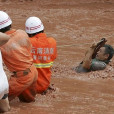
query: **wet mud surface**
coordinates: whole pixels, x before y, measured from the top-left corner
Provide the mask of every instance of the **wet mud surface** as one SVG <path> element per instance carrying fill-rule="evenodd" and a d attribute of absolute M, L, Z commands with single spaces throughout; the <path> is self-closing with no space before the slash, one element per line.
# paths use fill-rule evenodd
<path fill-rule="evenodd" d="M 36 16 L 40 18 L 44 24 L 45 28 L 45 32 L 47 36 L 51 36 L 55 38 L 57 42 L 58 53 L 58 57 L 55 61 L 52 70 L 52 77 L 51 82 L 57 87 L 56 91 L 46 95 L 37 95 L 35 102 L 27 104 L 25 103 L 20 103 L 17 98 L 10 103 L 11 107 L 11 110 L 5 114 L 114 114 L 114 57 L 111 62 L 104 71 L 99 71 L 83 74 L 78 74 L 72 69 L 76 67 L 81 61 L 84 57 L 85 53 L 90 46 L 93 41 L 98 41 L 104 37 L 109 41 L 107 43 L 114 46 L 114 1 L 112 0 L 52 0 L 0 0 L 0 10 L 6 11 L 9 14 L 13 21 L 13 28 L 20 29 L 18 28 L 24 29 L 24 24 L 26 20 L 29 16 Z"/>

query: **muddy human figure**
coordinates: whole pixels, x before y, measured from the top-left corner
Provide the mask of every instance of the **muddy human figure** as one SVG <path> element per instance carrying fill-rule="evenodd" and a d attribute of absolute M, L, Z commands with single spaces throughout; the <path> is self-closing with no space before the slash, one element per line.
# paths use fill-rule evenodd
<path fill-rule="evenodd" d="M 10 107 L 9 105 L 8 94 L 9 87 L 7 78 L 5 73 L 3 69 L 2 61 L 2 57 L 1 52 L 0 50 L 0 113 L 6 112 L 9 111 Z M 6 43 L 7 43 L 10 38 L 9 36 L 0 32 L 0 47 Z"/>
<path fill-rule="evenodd" d="M 11 29 L 12 20 L 10 18 L 6 12 L 0 11 L 0 32 L 1 32 L 5 33 L 11 37 L 7 43 L 1 47 L 1 49 L 3 60 L 8 69 L 8 70 L 12 72 L 12 75 L 9 80 L 9 95 L 8 93 L 9 100 L 13 100 L 16 97 L 18 97 L 21 102 L 30 102 L 35 101 L 36 90 L 35 89 L 37 78 L 37 71 L 34 65 L 33 64 L 33 60 L 30 52 L 31 50 L 31 44 L 28 38 L 28 36 L 25 31 L 21 30 L 19 30 Z"/>
<path fill-rule="evenodd" d="M 97 46 L 97 44 L 100 44 L 98 43 L 93 43 L 91 47 L 89 49 L 85 55 L 85 57 L 83 61 L 83 62 L 80 63 L 78 67 L 76 67 L 75 71 L 79 73 L 83 72 L 87 72 L 100 70 L 104 70 L 106 67 L 108 63 L 109 63 L 113 56 L 114 52 L 114 50 L 111 45 L 105 44 L 101 47 L 100 48 L 97 52 L 95 58 L 92 58 L 93 55 Z"/>
<path fill-rule="evenodd" d="M 51 68 L 53 63 L 56 58 L 57 54 L 56 43 L 55 39 L 51 37 L 47 37 L 45 33 L 44 32 L 44 27 L 40 19 L 36 17 L 29 17 L 26 21 L 25 25 L 26 31 L 28 34 L 29 35 L 32 46 L 32 50 L 31 52 L 33 59 L 33 61 L 37 69 L 38 73 L 37 86 L 36 91 L 37 89 L 37 93 L 41 94 L 45 94 L 49 91 L 46 90 L 55 90 L 54 86 L 52 85 L 50 85 L 51 75 Z"/>

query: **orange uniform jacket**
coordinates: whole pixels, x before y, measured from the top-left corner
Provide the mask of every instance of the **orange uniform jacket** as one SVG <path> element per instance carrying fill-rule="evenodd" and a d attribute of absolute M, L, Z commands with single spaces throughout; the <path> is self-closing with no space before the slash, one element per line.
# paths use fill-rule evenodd
<path fill-rule="evenodd" d="M 23 77 L 23 73 L 18 73 L 18 75 L 17 77 L 13 75 L 10 79 L 9 82 L 9 98 L 13 99 L 14 98 L 21 95 L 25 101 L 29 102 L 30 101 L 34 100 L 35 93 L 33 96 L 30 90 L 34 91 L 35 85 L 36 87 L 37 74 L 38 76 L 37 71 L 33 64 L 33 60 L 31 54 L 31 44 L 29 38 L 28 40 L 28 35 L 22 30 L 11 30 L 7 32 L 8 36 L 9 34 L 11 38 L 10 39 L 6 44 L 1 47 L 1 50 L 4 62 L 8 68 L 11 72 L 19 72 L 27 69 L 28 67 L 31 71 L 28 75 L 24 76 Z M 36 92 L 32 92 L 34 93 Z"/>
<path fill-rule="evenodd" d="M 51 73 L 50 69 L 57 55 L 56 45 L 56 41 L 52 38 L 47 38 L 45 33 L 42 33 L 38 34 L 30 38 L 30 40 L 32 44 L 32 49 L 31 54 L 32 52 L 33 61 L 38 71 L 37 89 L 37 92 L 40 93 L 41 93 L 47 89 L 50 83 Z"/>

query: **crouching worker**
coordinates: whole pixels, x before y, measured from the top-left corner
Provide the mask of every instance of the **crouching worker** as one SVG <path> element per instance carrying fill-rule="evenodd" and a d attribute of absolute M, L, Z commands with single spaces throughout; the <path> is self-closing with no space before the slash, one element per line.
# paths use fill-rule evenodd
<path fill-rule="evenodd" d="M 4 33 L 5 33 L 11 37 L 7 43 L 1 47 L 2 57 L 3 55 L 3 60 L 4 62 L 7 67 L 13 74 L 9 80 L 9 100 L 11 100 L 17 97 L 23 102 L 31 102 L 35 100 L 36 91 L 35 89 L 37 77 L 37 71 L 33 64 L 33 60 L 30 52 L 31 50 L 31 44 L 28 38 L 28 35 L 23 30 L 19 30 L 11 29 L 11 26 L 12 22 L 10 18 L 5 12 L 1 11 L 0 12 L 0 31 Z"/>
<path fill-rule="evenodd" d="M 105 44 L 106 40 L 104 37 L 102 40 L 101 38 L 101 41 L 95 44 L 96 43 L 92 44 L 92 45 L 87 52 L 84 59 L 76 69 L 76 72 L 80 73 L 81 72 L 87 72 L 92 71 L 101 70 L 105 69 L 107 65 L 110 61 L 112 58 L 114 53 L 114 49 L 112 48 L 113 47 L 107 44 Z"/>
<path fill-rule="evenodd" d="M 32 46 L 32 50 L 31 52 L 33 59 L 34 65 L 36 66 L 38 73 L 37 86 L 36 91 L 37 89 L 37 93 L 46 93 L 47 88 L 49 90 L 54 90 L 53 86 L 51 87 L 50 88 L 51 72 L 51 68 L 55 59 L 56 59 L 57 53 L 56 47 L 56 43 L 55 39 L 51 37 L 47 37 L 45 33 L 44 32 L 44 27 L 40 19 L 36 17 L 29 17 L 26 21 L 25 25 L 26 31 L 28 34 L 29 35 Z"/>
<path fill-rule="evenodd" d="M 9 87 L 7 78 L 5 73 L 3 69 L 2 61 L 1 50 L 0 52 L 0 113 L 8 111 L 10 108 L 9 104 L 8 95 Z M 8 42 L 6 41 L 8 41 L 10 37 L 9 36 L 2 33 L 0 33 L 0 46 L 4 45 L 4 44 Z"/>

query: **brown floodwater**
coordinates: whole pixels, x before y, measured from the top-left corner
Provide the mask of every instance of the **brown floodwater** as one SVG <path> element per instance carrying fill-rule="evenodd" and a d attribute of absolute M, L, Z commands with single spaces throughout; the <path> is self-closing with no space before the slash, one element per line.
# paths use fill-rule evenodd
<path fill-rule="evenodd" d="M 114 57 L 112 60 L 111 64 L 109 64 L 105 70 L 101 71 L 92 72 L 84 74 L 78 74 L 72 69 L 76 67 L 84 57 L 84 53 L 85 53 L 92 42 L 97 41 L 104 37 L 108 40 L 107 43 L 114 46 L 114 0 L 0 0 L 0 10 L 6 11 L 9 14 L 13 21 L 12 27 L 18 29 L 24 29 L 24 24 L 26 20 L 29 16 L 35 16 L 39 17 L 42 21 L 45 27 L 45 32 L 47 36 L 51 36 L 55 38 L 57 42 L 58 56 L 54 63 L 52 70 L 52 77 L 51 81 L 55 86 L 57 88 L 55 92 L 50 93 L 46 95 L 36 95 L 36 101 L 32 103 L 20 103 L 17 98 L 10 102 L 11 110 L 4 114 L 114 114 Z"/>

